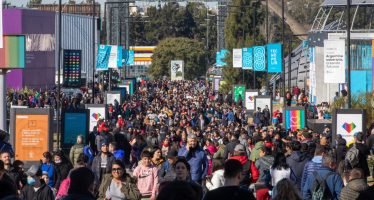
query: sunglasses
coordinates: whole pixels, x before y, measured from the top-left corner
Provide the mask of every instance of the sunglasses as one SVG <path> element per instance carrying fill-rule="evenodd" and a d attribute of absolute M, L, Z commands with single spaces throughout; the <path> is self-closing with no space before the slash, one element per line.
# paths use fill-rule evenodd
<path fill-rule="evenodd" d="M 122 171 L 122 168 L 112 168 L 112 171 Z"/>

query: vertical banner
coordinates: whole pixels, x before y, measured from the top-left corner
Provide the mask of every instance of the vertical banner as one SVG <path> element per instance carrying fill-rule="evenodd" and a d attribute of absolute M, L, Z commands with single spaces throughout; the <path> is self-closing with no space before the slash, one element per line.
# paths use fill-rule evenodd
<path fill-rule="evenodd" d="M 254 47 L 253 47 L 254 65 L 254 71 L 265 71 L 265 47 L 263 46 L 256 46 Z"/>
<path fill-rule="evenodd" d="M 69 111 L 63 112 L 62 123 L 62 145 L 64 149 L 70 148 L 72 146 L 76 143 L 76 140 L 78 135 L 82 135 L 84 139 L 85 142 L 88 137 L 89 128 L 88 126 L 89 112 L 86 108 L 81 110 L 77 111 Z"/>
<path fill-rule="evenodd" d="M 251 48 L 243 48 L 242 51 L 242 57 L 243 61 L 242 65 L 242 69 L 251 69 L 249 70 L 253 69 L 253 49 Z"/>
<path fill-rule="evenodd" d="M 354 134 L 358 132 L 363 132 L 366 130 L 365 127 L 365 110 L 357 109 L 336 109 L 333 114 L 333 140 L 339 133 L 347 142 L 347 146 L 353 143 L 354 141 Z"/>
<path fill-rule="evenodd" d="M 316 77 L 315 60 L 315 47 L 311 47 L 310 49 L 309 47 L 309 53 L 310 67 L 310 71 L 309 75 L 310 79 L 310 83 L 309 92 L 310 96 L 309 98 L 311 103 L 316 103 Z"/>
<path fill-rule="evenodd" d="M 81 85 L 81 69 L 82 51 L 80 50 L 63 50 L 63 86 L 66 87 L 80 87 Z"/>
<path fill-rule="evenodd" d="M 26 48 L 26 40 L 24 35 L 5 35 L 7 36 L 3 36 L 2 43 L 3 41 L 3 48 L 0 48 L 0 69 L 8 69 L 25 68 L 26 62 L 25 56 Z"/>
<path fill-rule="evenodd" d="M 372 40 L 372 77 L 374 77 L 374 40 Z M 374 78 L 372 78 L 372 87 L 374 90 Z"/>
<path fill-rule="evenodd" d="M 221 79 L 219 78 L 214 78 L 214 91 L 217 92 L 218 92 L 220 87 L 220 83 Z"/>
<path fill-rule="evenodd" d="M 99 45 L 97 58 L 96 65 L 96 70 L 99 71 L 108 70 L 108 64 L 110 52 L 110 46 L 104 45 Z"/>
<path fill-rule="evenodd" d="M 172 82 L 174 80 L 184 80 L 184 64 L 183 60 L 172 60 L 171 63 L 171 78 Z"/>
<path fill-rule="evenodd" d="M 324 83 L 345 83 L 345 73 L 346 75 L 345 66 L 345 40 L 324 40 Z"/>
<path fill-rule="evenodd" d="M 233 67 L 236 68 L 242 68 L 242 49 L 233 49 Z"/>
<path fill-rule="evenodd" d="M 233 90 L 234 97 L 234 101 L 237 102 L 238 102 L 240 97 L 242 99 L 243 102 L 245 99 L 244 100 L 245 96 L 245 91 L 246 89 L 244 85 L 234 85 Z"/>
<path fill-rule="evenodd" d="M 119 46 L 110 45 L 110 53 L 108 63 L 108 68 L 118 68 L 118 65 L 122 66 L 121 60 L 119 63 L 119 48 L 120 50 Z"/>
<path fill-rule="evenodd" d="M 258 91 L 253 91 L 247 90 L 245 93 L 245 108 L 248 110 L 255 110 L 255 97 L 258 96 Z"/>
<path fill-rule="evenodd" d="M 228 50 L 224 49 L 222 49 L 216 53 L 216 66 L 219 67 L 223 67 L 227 65 L 227 63 L 225 61 L 226 56 L 228 52 Z"/>
<path fill-rule="evenodd" d="M 2 19 L 3 12 L 2 14 L 3 8 L 3 3 L 2 1 L 4 0 L 0 0 L 0 48 L 3 48 L 3 17 Z"/>
<path fill-rule="evenodd" d="M 280 43 L 277 43 L 273 44 L 268 44 L 267 47 L 267 58 L 268 72 L 271 73 L 278 73 L 282 72 L 282 47 Z"/>
<path fill-rule="evenodd" d="M 305 109 L 301 107 L 300 108 L 296 108 L 288 109 L 285 110 L 284 120 L 285 124 L 285 129 L 288 130 L 294 131 L 304 129 L 306 125 L 305 113 Z"/>
<path fill-rule="evenodd" d="M 134 58 L 135 60 L 134 55 L 135 55 L 134 50 L 125 50 L 127 49 L 123 50 L 122 57 L 122 63 L 126 63 L 126 65 L 134 65 L 135 63 Z"/>

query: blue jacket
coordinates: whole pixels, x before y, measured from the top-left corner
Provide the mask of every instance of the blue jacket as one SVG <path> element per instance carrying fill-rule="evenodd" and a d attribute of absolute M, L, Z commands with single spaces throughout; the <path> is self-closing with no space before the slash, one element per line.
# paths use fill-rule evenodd
<path fill-rule="evenodd" d="M 304 186 L 306 183 L 307 178 L 310 176 L 312 176 L 313 172 L 319 170 L 321 167 L 322 160 L 322 156 L 314 156 L 312 160 L 307 162 L 305 165 L 302 176 L 301 183 L 301 190 L 303 190 Z"/>
<path fill-rule="evenodd" d="M 178 155 L 179 156 L 184 156 L 187 160 L 191 167 L 191 179 L 194 181 L 199 182 L 204 178 L 207 176 L 208 166 L 208 161 L 207 156 L 202 148 L 198 147 L 197 148 L 195 152 L 191 153 L 187 150 L 185 146 L 179 150 Z"/>
<path fill-rule="evenodd" d="M 287 157 L 287 164 L 290 166 L 291 170 L 290 180 L 294 183 L 299 191 L 300 193 L 301 191 L 301 183 L 303 172 L 305 166 L 308 161 L 307 156 L 299 151 L 293 151 L 290 156 Z"/>
<path fill-rule="evenodd" d="M 333 200 L 338 200 L 342 189 L 344 187 L 343 182 L 339 174 L 335 172 L 331 169 L 327 167 L 322 167 L 316 172 L 320 175 L 319 176 L 326 179 L 326 183 L 330 191 Z M 308 176 L 305 184 L 302 190 L 302 196 L 304 200 L 307 200 L 312 199 L 312 189 L 315 178 L 313 175 L 309 175 L 311 176 Z M 333 172 L 333 173 L 326 178 L 327 174 L 331 172 Z"/>

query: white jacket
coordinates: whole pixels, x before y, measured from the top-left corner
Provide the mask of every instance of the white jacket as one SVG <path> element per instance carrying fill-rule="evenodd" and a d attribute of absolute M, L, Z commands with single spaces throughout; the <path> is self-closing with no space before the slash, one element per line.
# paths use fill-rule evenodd
<path fill-rule="evenodd" d="M 224 170 L 222 169 L 220 169 L 218 170 L 214 172 L 213 171 L 213 175 L 211 181 L 206 181 L 206 186 L 209 191 L 223 186 L 224 184 L 225 179 L 224 178 Z"/>

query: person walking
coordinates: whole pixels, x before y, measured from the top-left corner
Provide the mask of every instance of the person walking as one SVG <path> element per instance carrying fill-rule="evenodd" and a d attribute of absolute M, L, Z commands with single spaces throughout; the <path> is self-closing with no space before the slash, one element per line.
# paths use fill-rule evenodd
<path fill-rule="evenodd" d="M 94 174 L 89 168 L 85 167 L 80 167 L 71 171 L 70 176 L 70 183 L 68 191 L 68 195 L 62 198 L 62 200 L 95 200 L 94 196 L 92 194 L 94 186 L 95 175 Z"/>
<path fill-rule="evenodd" d="M 78 135 L 77 137 L 76 144 L 71 147 L 69 155 L 70 160 L 72 163 L 74 167 L 77 163 L 77 160 L 80 154 L 83 153 L 84 146 L 83 141 L 83 137 L 82 135 Z"/>
<path fill-rule="evenodd" d="M 146 150 L 142 152 L 141 157 L 141 164 L 136 167 L 133 172 L 133 176 L 137 179 L 137 186 L 141 194 L 141 199 L 148 200 L 148 199 L 153 200 L 156 198 L 157 187 L 158 187 L 157 167 L 153 166 L 151 162 L 151 158 L 152 156 L 150 152 Z"/>
<path fill-rule="evenodd" d="M 367 180 L 362 169 L 358 168 L 355 168 L 350 171 L 348 184 L 341 190 L 340 196 L 340 200 L 355 200 L 359 198 L 360 194 L 366 192 L 369 188 L 367 181 Z"/>
<path fill-rule="evenodd" d="M 104 142 L 100 145 L 101 147 L 101 152 L 96 156 L 95 157 L 92 163 L 92 167 L 91 168 L 95 176 L 95 189 L 97 190 L 99 187 L 105 174 L 110 174 L 111 172 L 111 166 L 115 159 L 112 153 L 109 152 L 108 147 L 108 142 Z"/>

